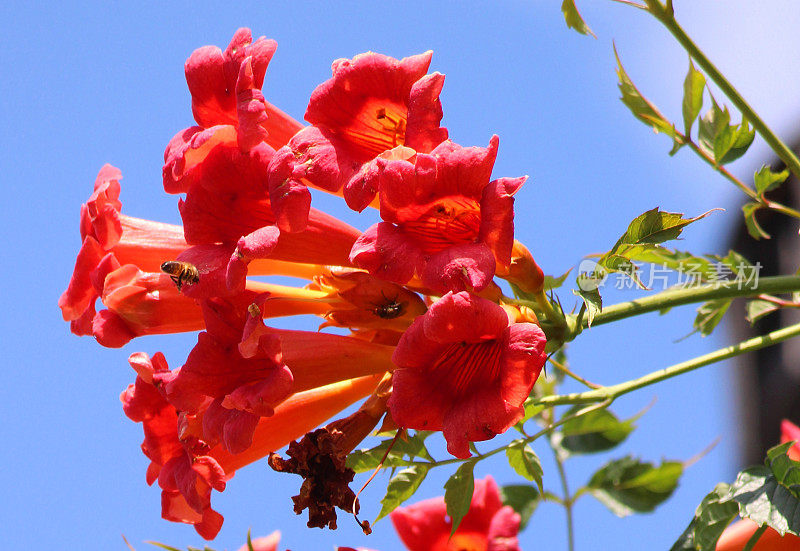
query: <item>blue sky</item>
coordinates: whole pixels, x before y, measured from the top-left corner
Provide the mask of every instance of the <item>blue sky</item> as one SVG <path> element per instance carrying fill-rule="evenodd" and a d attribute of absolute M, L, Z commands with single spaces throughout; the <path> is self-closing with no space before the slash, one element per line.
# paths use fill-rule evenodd
<path fill-rule="evenodd" d="M 0 373 L 0 433 L 6 446 L 0 464 L 7 480 L 0 506 L 4 548 L 123 549 L 122 534 L 139 550 L 153 539 L 181 547 L 203 544 L 191 527 L 161 521 L 158 490 L 144 485 L 145 458 L 140 452 L 141 428 L 124 418 L 118 396 L 133 377 L 126 360 L 130 352 L 163 350 L 172 366 L 180 365 L 195 341 L 192 335 L 142 338 L 119 350 L 103 349 L 91 339 L 72 336 L 55 303 L 68 281 L 79 245 L 78 213 L 100 167 L 108 161 L 122 170 L 123 213 L 178 224 L 177 198 L 162 193 L 161 174 L 164 147 L 174 133 L 193 123 L 182 64 L 193 49 L 209 43 L 224 47 L 238 26 L 279 41 L 263 89 L 268 100 L 300 120 L 313 87 L 330 76 L 330 62 L 369 50 L 400 57 L 434 49 L 432 68 L 447 75 L 442 100 L 451 138 L 464 145 L 485 145 L 494 132 L 502 139 L 494 176 L 531 175 L 517 199 L 517 236 L 529 246 L 545 272 L 559 274 L 578 263 L 584 255 L 609 249 L 631 218 L 653 207 L 695 215 L 718 206 L 726 210 L 688 228 L 680 248 L 698 253 L 725 253 L 730 230 L 739 220 L 740 195 L 686 150 L 669 159 L 669 143 L 633 119 L 617 98 L 612 38 L 633 81 L 666 113 L 678 121 L 686 57 L 662 28 L 638 11 L 615 3 L 585 0 L 581 7 L 598 40 L 566 30 L 557 0 L 489 2 L 336 2 L 139 3 L 77 2 L 49 6 L 15 3 L 0 8 L 3 132 L 0 138 L 1 177 L 6 199 L 0 206 L 5 259 L 0 299 L 6 366 Z M 649 460 L 690 458 L 720 436 L 720 445 L 687 472 L 674 496 L 654 514 L 619 520 L 588 496 L 577 503 L 577 549 L 614 549 L 624 536 L 627 550 L 667 548 L 685 526 L 702 496 L 721 480 L 729 480 L 738 469 L 732 364 L 719 364 L 618 401 L 613 409 L 626 417 L 658 399 L 629 440 L 613 454 L 570 460 L 567 467 L 574 488 L 605 460 L 630 452 Z M 800 14 L 791 1 L 733 2 L 675 0 L 676 13 L 690 33 L 777 131 L 790 140 L 800 107 L 795 92 L 800 76 L 797 60 Z M 227 519 L 214 547 L 237 549 L 249 526 L 257 536 L 281 529 L 285 548 L 329 549 L 336 544 L 387 550 L 401 548 L 388 522 L 381 522 L 368 539 L 343 515 L 337 533 L 310 530 L 290 509 L 299 478 L 274 474 L 263 462 L 241 470 L 213 504 Z M 654 315 L 588 331 L 568 348 L 572 367 L 590 379 L 610 385 L 725 345 L 725 333 L 676 341 L 690 331 L 693 309 L 684 307 L 665 317 Z M 565 548 L 563 512 L 555 505 L 543 504 L 521 537 L 522 546 Z M 365 230 L 375 218 L 354 216 L 336 199 L 315 196 L 315 204 Z M 764 160 L 766 148 L 758 139 L 751 154 L 731 167 L 745 178 Z M 368 517 L 377 512 L 386 478 L 381 475 L 362 499 Z M 477 476 L 492 474 L 501 484 L 515 480 L 501 460 L 478 465 Z M 414 500 L 442 494 L 445 471 L 429 476 Z M 546 487 L 559 488 L 545 442 L 534 445 L 544 462 Z"/>

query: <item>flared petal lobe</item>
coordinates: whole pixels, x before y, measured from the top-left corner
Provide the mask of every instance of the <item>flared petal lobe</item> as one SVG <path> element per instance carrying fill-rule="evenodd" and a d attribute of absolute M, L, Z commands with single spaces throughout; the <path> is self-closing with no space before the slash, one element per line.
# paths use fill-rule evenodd
<path fill-rule="evenodd" d="M 377 192 L 371 164 L 376 159 L 399 147 L 408 149 L 407 158 L 416 151 L 429 152 L 448 137 L 446 129 L 438 126 L 443 115 L 438 97 L 445 78 L 440 74 L 425 75 L 431 60 L 431 51 L 399 60 L 370 51 L 350 59 L 337 59 L 332 66 L 333 77 L 316 88 L 309 102 L 305 117 L 312 127 L 304 129 L 292 138 L 287 146 L 278 151 L 270 168 L 270 193 L 281 229 L 288 231 L 300 231 L 303 227 L 303 212 L 310 198 L 306 189 L 307 184 L 333 193 L 342 190 L 348 205 L 355 210 L 361 211 L 372 202 Z"/>
<path fill-rule="evenodd" d="M 95 315 L 95 302 L 102 294 L 106 276 L 126 264 L 132 264 L 145 271 L 157 272 L 161 263 L 168 258 L 173 258 L 188 247 L 183 237 L 183 229 L 179 226 L 135 218 L 121 214 L 121 204 L 119 200 L 121 172 L 110 165 L 105 165 L 99 172 L 94 185 L 94 192 L 81 209 L 80 221 L 81 247 L 77 255 L 74 270 L 67 289 L 61 296 L 58 303 L 65 321 L 70 321 L 73 333 L 80 335 L 94 335 L 93 326 L 97 319 Z"/>
<path fill-rule="evenodd" d="M 498 486 L 490 475 L 482 480 L 476 480 L 469 510 L 451 538 L 452 521 L 447 515 L 445 502 L 442 497 L 433 498 L 405 507 L 399 507 L 391 513 L 390 518 L 401 539 L 409 551 L 519 551 L 517 536 L 521 518 L 511 507 L 502 505 Z"/>
<path fill-rule="evenodd" d="M 266 102 L 261 90 L 268 65 L 277 48 L 277 42 L 261 37 L 254 41 L 248 28 L 240 28 L 236 32 L 229 45 L 224 52 L 215 46 L 205 46 L 195 50 L 185 63 L 186 80 L 192 97 L 192 111 L 197 124 L 204 129 L 224 124 L 235 128 L 238 145 L 244 153 L 262 142 L 276 148 L 284 145 L 292 135 L 302 128 L 301 124 Z"/>
<path fill-rule="evenodd" d="M 544 364 L 546 338 L 539 327 L 530 323 L 511 323 L 504 309 L 496 304 L 466 292 L 449 293 L 433 304 L 425 315 L 418 317 L 402 337 L 392 358 L 395 365 L 393 392 L 388 404 L 394 420 L 401 427 L 423 430 L 442 430 L 450 453 L 461 458 L 470 457 L 469 442 L 487 440 L 505 431 L 523 416 L 522 404 L 529 394 Z"/>
<path fill-rule="evenodd" d="M 499 142 L 495 135 L 487 148 L 473 147 L 465 148 L 448 141 L 441 144 L 429 154 L 418 154 L 412 159 L 377 160 L 377 186 L 380 190 L 380 206 L 382 222 L 366 231 L 351 250 L 350 257 L 355 264 L 378 276 L 404 285 L 415 275 L 420 277 L 425 285 L 441 293 L 466 290 L 478 292 L 489 286 L 498 266 L 505 272 L 510 264 L 513 245 L 513 194 L 518 191 L 525 178 L 505 178 L 489 182 Z"/>

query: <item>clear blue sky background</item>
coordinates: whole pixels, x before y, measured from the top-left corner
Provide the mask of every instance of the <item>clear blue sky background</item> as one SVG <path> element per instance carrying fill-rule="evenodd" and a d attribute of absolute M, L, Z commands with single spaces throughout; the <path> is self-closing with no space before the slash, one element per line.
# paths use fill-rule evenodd
<path fill-rule="evenodd" d="M 238 26 L 245 26 L 280 43 L 263 88 L 269 100 L 300 120 L 313 87 L 329 77 L 331 60 L 371 50 L 399 57 L 434 49 L 432 69 L 447 74 L 442 100 L 450 137 L 464 145 L 485 145 L 493 132 L 502 138 L 495 176 L 531 175 L 518 197 L 517 232 L 548 273 L 562 273 L 589 253 L 606 251 L 633 217 L 653 207 L 695 215 L 718 206 L 727 210 L 689 228 L 681 248 L 698 253 L 723 253 L 731 227 L 739 221 L 739 195 L 686 150 L 669 159 L 669 142 L 634 120 L 618 100 L 611 39 L 635 82 L 673 118 L 680 120 L 680 92 L 687 59 L 664 30 L 639 11 L 610 2 L 586 0 L 581 7 L 599 39 L 583 37 L 566 29 L 556 0 L 491 2 L 325 2 L 230 2 L 213 5 L 196 2 L 69 2 L 47 6 L 11 2 L 0 9 L 1 178 L 5 200 L 0 205 L 4 265 L 0 306 L 5 366 L 0 372 L 0 467 L 4 478 L 0 534 L 2 549 L 124 549 L 121 533 L 139 550 L 150 548 L 143 540 L 156 540 L 180 547 L 203 544 L 191 527 L 160 520 L 159 490 L 144 485 L 146 460 L 140 452 L 141 428 L 125 419 L 117 396 L 134 377 L 125 358 L 134 351 L 164 351 L 172 366 L 180 365 L 195 341 L 192 335 L 143 338 L 120 350 L 103 349 L 91 339 L 72 336 L 55 303 L 68 281 L 79 245 L 78 213 L 102 164 L 109 161 L 123 171 L 123 211 L 134 216 L 179 223 L 176 197 L 163 194 L 160 175 L 164 147 L 174 132 L 193 124 L 182 64 L 193 49 L 206 44 L 225 46 Z M 588 496 L 577 503 L 577 549 L 666 549 L 683 529 L 703 495 L 719 480 L 730 480 L 738 468 L 732 364 L 717 365 L 618 401 L 614 410 L 628 416 L 659 398 L 631 438 L 618 450 L 605 456 L 571 459 L 567 466 L 573 488 L 584 482 L 601 462 L 631 452 L 648 460 L 687 459 L 721 436 L 721 443 L 685 475 L 675 495 L 654 514 L 619 520 Z M 792 1 L 675 0 L 678 17 L 764 116 L 788 139 L 796 125 L 800 11 Z M 240 471 L 213 505 L 227 517 L 215 548 L 237 549 L 250 526 L 255 536 L 281 529 L 283 546 L 296 550 L 330 549 L 337 544 L 388 550 L 401 548 L 389 523 L 381 522 L 369 539 L 343 514 L 338 532 L 311 531 L 290 509 L 300 478 L 276 475 L 262 462 Z M 589 378 L 609 385 L 723 346 L 725 334 L 674 342 L 689 331 L 694 311 L 684 307 L 663 318 L 655 315 L 586 332 L 569 350 L 572 367 Z M 565 548 L 563 511 L 544 503 L 520 538 L 524 549 Z M 431 473 L 414 500 L 441 494 L 447 471 Z M 316 202 L 364 230 L 374 218 L 352 216 L 336 200 Z M 479 464 L 477 475 L 493 474 L 502 484 L 515 480 L 501 460 Z M 387 479 L 382 475 L 363 498 L 367 518 L 375 513 Z M 752 154 L 732 167 L 746 178 L 767 151 L 759 139 Z M 534 445 L 544 462 L 546 487 L 559 489 L 545 442 Z"/>

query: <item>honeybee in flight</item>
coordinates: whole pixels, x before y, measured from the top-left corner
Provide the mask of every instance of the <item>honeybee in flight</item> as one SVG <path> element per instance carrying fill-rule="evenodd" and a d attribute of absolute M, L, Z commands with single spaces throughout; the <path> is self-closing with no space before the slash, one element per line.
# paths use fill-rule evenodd
<path fill-rule="evenodd" d="M 180 291 L 183 284 L 196 284 L 199 280 L 199 273 L 197 268 L 191 263 L 178 261 L 166 261 L 161 264 L 160 270 L 168 275 L 179 291 Z"/>

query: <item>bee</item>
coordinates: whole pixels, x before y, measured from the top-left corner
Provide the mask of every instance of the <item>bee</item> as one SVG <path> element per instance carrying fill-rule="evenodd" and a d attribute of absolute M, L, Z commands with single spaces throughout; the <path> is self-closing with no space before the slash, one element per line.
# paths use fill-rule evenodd
<path fill-rule="evenodd" d="M 160 270 L 169 275 L 171 280 L 176 285 L 179 292 L 183 284 L 196 284 L 199 280 L 199 273 L 197 268 L 191 263 L 178 261 L 166 261 L 161 264 Z"/>
<path fill-rule="evenodd" d="M 373 309 L 373 313 L 377 316 L 383 319 L 393 319 L 399 317 L 404 314 L 405 307 L 402 303 L 397 302 L 397 296 L 391 299 L 384 296 L 387 302 L 379 304 Z"/>

